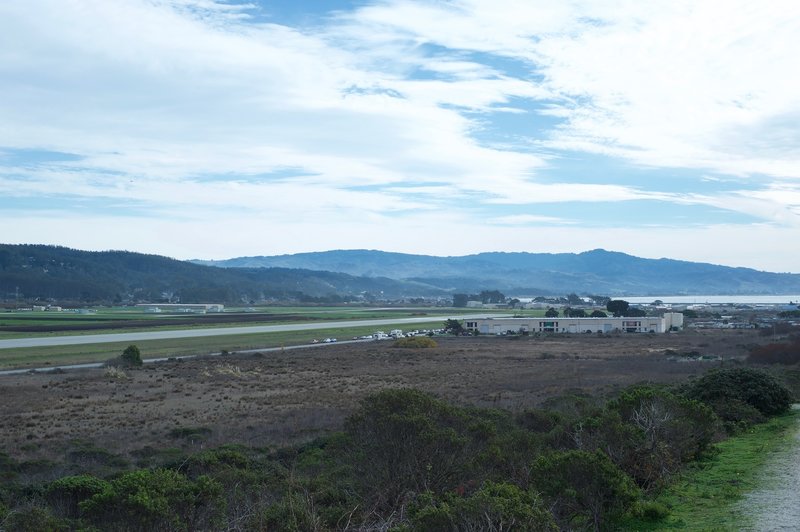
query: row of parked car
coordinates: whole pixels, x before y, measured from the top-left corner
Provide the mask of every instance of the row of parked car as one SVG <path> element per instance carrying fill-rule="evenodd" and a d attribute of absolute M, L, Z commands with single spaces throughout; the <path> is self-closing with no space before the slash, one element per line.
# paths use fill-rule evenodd
<path fill-rule="evenodd" d="M 377 340 L 394 339 L 415 336 L 444 334 L 444 329 L 436 329 L 430 330 L 426 329 L 409 331 L 404 333 L 401 329 L 395 329 L 387 333 L 383 331 L 377 331 L 370 335 L 354 336 L 352 340 Z M 332 343 L 337 342 L 337 338 L 326 338 L 322 340 L 313 339 L 311 343 Z"/>

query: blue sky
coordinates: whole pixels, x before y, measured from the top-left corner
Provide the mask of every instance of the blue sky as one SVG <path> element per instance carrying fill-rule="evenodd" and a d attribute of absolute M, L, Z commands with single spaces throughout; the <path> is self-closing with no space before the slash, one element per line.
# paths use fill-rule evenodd
<path fill-rule="evenodd" d="M 800 273 L 800 151 L 800 3 L 774 1 L 768 9 L 748 1 L 552 1 L 468 0 L 440 1 L 72 0 L 5 0 L 0 9 L 0 242 L 47 243 L 92 250 L 123 249 L 189 259 L 363 248 L 438 255 L 459 255 L 488 251 L 579 252 L 600 247 L 650 258 L 664 257 Z"/>

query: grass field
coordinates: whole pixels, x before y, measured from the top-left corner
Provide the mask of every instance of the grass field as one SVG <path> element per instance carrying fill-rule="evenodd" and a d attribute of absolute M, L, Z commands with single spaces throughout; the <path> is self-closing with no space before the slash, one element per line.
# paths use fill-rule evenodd
<path fill-rule="evenodd" d="M 508 312 L 476 309 L 456 309 L 444 307 L 399 308 L 345 307 L 260 307 L 253 312 L 232 312 L 201 314 L 183 313 L 147 313 L 138 308 L 122 307 L 110 309 L 98 309 L 89 314 L 81 314 L 70 312 L 0 312 L 0 339 L 14 339 L 18 338 L 142 331 L 166 330 L 201 327 L 232 327 L 248 325 L 274 325 L 309 322 L 399 318 L 431 316 L 433 320 L 465 314 Z M 524 311 L 526 316 L 541 315 L 542 311 Z"/>
<path fill-rule="evenodd" d="M 210 337 L 141 341 L 136 342 L 142 353 L 143 358 L 173 357 L 217 353 L 224 350 L 232 352 L 274 347 L 308 344 L 315 339 L 334 338 L 343 340 L 375 332 L 376 326 L 354 327 L 254 334 L 230 335 Z M 110 343 L 0 350 L 0 368 L 17 368 L 66 365 L 71 364 L 102 361 L 117 357 L 131 342 Z M 429 323 L 414 324 L 413 329 L 441 327 L 443 318 L 435 317 Z M 408 324 L 382 325 L 380 330 L 406 329 L 412 328 Z"/>

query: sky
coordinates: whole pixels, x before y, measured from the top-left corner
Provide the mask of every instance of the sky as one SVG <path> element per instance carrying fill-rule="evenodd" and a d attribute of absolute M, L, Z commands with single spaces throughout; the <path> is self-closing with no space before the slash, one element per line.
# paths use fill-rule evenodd
<path fill-rule="evenodd" d="M 369 249 L 446 256 L 492 251 L 577 252 L 601 248 L 649 258 L 663 257 L 800 274 L 800 2 L 775 0 L 765 4 L 742 0 L 564 0 L 308 0 L 2 0 L 0 14 L 0 243 L 53 244 L 88 250 L 128 250 L 185 259 L 211 259 L 343 249 Z"/>

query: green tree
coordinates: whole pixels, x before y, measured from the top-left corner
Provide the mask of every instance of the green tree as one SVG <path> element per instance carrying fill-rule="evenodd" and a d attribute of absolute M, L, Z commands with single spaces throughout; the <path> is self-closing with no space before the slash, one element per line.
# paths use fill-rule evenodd
<path fill-rule="evenodd" d="M 447 319 L 445 322 L 443 327 L 445 332 L 451 334 L 455 335 L 459 335 L 463 333 L 465 329 L 460 321 L 456 319 Z"/>
<path fill-rule="evenodd" d="M 584 303 L 583 299 L 576 294 L 574 293 L 570 293 L 567 297 L 568 303 L 571 305 L 580 305 L 584 304 Z"/>
<path fill-rule="evenodd" d="M 545 317 L 551 318 L 558 317 L 559 315 L 559 311 L 552 307 L 549 307 L 545 313 Z"/>
<path fill-rule="evenodd" d="M 460 293 L 453 295 L 453 307 L 460 308 L 466 307 L 470 297 L 466 294 Z"/>
<path fill-rule="evenodd" d="M 143 362 L 139 348 L 135 345 L 131 344 L 124 350 L 120 358 L 125 365 L 132 366 L 142 366 Z"/>
<path fill-rule="evenodd" d="M 600 310 L 594 310 L 590 315 L 590 317 L 597 318 L 606 318 L 607 314 L 604 312 Z"/>
<path fill-rule="evenodd" d="M 497 290 L 483 290 L 478 295 L 476 299 L 480 300 L 483 303 L 497 304 L 505 302 L 506 296 Z"/>
<path fill-rule="evenodd" d="M 611 313 L 616 317 L 625 316 L 629 308 L 629 303 L 624 300 L 610 300 L 606 305 L 607 310 Z"/>

